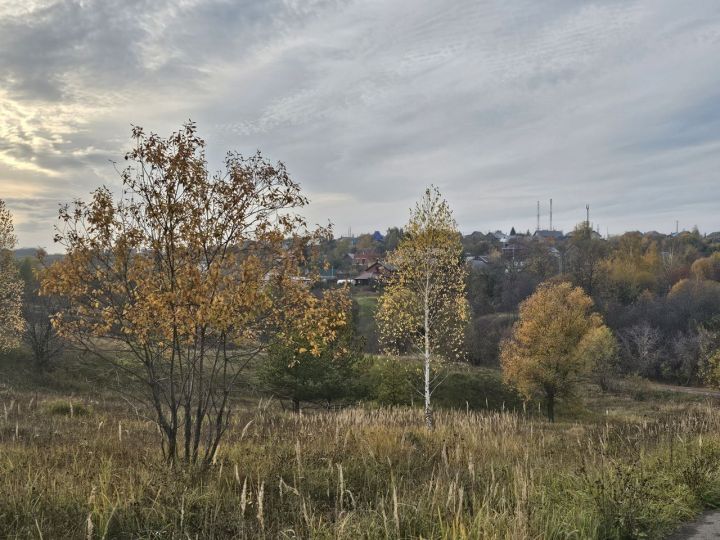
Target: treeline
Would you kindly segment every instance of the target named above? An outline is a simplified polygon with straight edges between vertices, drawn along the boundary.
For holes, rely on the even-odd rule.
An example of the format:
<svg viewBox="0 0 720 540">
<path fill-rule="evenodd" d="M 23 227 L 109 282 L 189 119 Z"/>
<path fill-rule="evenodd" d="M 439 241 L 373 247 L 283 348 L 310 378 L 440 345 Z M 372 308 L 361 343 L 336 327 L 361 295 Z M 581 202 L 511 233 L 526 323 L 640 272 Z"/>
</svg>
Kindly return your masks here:
<svg viewBox="0 0 720 540">
<path fill-rule="evenodd" d="M 505 336 L 519 303 L 531 294 L 540 283 L 549 280 L 568 280 L 581 287 L 590 295 L 619 342 L 619 352 L 615 368 L 619 374 L 634 374 L 688 385 L 698 382 L 703 357 L 717 349 L 720 327 L 720 244 L 716 235 L 703 237 L 696 231 L 670 236 L 632 232 L 608 239 L 601 238 L 582 223 L 569 238 L 549 241 L 525 238 L 509 253 L 507 247 L 504 253 L 493 246 L 489 250 L 488 264 L 470 271 L 468 291 L 473 317 L 468 349 L 473 362 L 491 364 L 496 362 L 496 342 Z"/>
<path fill-rule="evenodd" d="M 517 317 L 518 306 L 544 282 L 568 280 L 584 289 L 593 299 L 596 307 L 616 336 L 620 348 L 613 370 L 622 375 L 631 374 L 681 384 L 700 383 L 699 369 L 705 357 L 717 349 L 720 342 L 720 232 L 702 236 L 696 229 L 672 235 L 632 232 L 604 239 L 584 222 L 571 233 L 558 239 L 529 234 L 496 235 L 477 232 L 461 237 L 468 266 L 467 295 L 472 314 L 466 337 L 467 358 L 475 365 L 498 366 L 500 342 L 507 337 Z M 338 268 L 347 266 L 351 260 L 347 254 L 363 250 L 384 255 L 393 250 L 402 236 L 402 229 L 392 228 L 380 239 L 377 234 L 330 240 L 323 245 L 325 260 Z M 360 317 L 361 333 L 367 337 L 366 350 L 378 351 L 375 332 L 368 330 L 369 318 Z M 369 300 L 365 296 L 357 299 L 366 304 Z"/>
</svg>

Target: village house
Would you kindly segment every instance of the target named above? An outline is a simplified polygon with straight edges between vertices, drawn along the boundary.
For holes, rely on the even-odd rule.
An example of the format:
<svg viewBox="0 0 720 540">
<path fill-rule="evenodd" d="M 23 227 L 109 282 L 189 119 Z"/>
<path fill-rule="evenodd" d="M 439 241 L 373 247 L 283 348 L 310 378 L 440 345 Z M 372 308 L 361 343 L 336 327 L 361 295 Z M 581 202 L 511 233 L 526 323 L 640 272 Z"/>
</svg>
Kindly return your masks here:
<svg viewBox="0 0 720 540">
<path fill-rule="evenodd" d="M 371 285 L 378 282 L 383 277 L 395 271 L 395 267 L 387 263 L 377 260 L 369 266 L 355 278 L 355 285 Z"/>
<path fill-rule="evenodd" d="M 351 262 L 351 266 L 355 267 L 358 270 L 367 268 L 370 265 L 380 260 L 381 254 L 373 249 L 359 249 L 354 253 L 348 253 L 347 256 Z"/>
<path fill-rule="evenodd" d="M 533 234 L 533 238 L 536 238 L 542 241 L 547 241 L 551 240 L 558 241 L 563 239 L 564 235 L 562 231 L 554 230 L 543 230 L 539 229 Z"/>
</svg>

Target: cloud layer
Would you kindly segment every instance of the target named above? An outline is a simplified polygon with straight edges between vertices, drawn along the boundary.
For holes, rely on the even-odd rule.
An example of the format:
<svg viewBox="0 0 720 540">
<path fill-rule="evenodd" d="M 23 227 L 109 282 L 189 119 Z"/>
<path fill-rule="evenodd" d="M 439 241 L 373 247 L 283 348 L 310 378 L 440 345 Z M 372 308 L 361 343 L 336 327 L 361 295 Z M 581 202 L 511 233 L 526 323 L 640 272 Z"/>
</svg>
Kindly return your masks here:
<svg viewBox="0 0 720 540">
<path fill-rule="evenodd" d="M 720 133 L 720 4 L 713 1 L 625 0 L 596 2 L 514 0 L 510 2 L 410 0 L 213 0 L 44 1 L 9 0 L 0 5 L 0 192 L 16 215 L 21 244 L 49 246 L 58 203 L 84 195 L 101 183 L 118 184 L 112 164 L 128 148 L 131 123 L 165 134 L 190 117 L 198 122 L 216 166 L 227 149 L 250 153 L 259 147 L 269 158 L 283 160 L 314 201 L 308 211 L 314 222 L 333 221 L 340 232 L 382 229 L 405 222 L 408 209 L 427 184 L 438 184 L 449 200 L 463 231 L 535 227 L 535 200 L 555 199 L 555 225 L 567 229 L 583 218 L 586 202 L 602 231 L 672 229 L 675 221 L 707 231 L 719 229 Z"/>
</svg>

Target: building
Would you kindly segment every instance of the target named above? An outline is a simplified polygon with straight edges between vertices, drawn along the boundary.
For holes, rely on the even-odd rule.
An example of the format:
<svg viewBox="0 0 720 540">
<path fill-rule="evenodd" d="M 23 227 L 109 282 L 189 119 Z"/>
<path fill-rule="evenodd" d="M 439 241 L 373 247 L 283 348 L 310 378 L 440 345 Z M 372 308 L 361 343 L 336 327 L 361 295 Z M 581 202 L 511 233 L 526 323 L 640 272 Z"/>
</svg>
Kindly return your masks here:
<svg viewBox="0 0 720 540">
<path fill-rule="evenodd" d="M 476 270 L 481 270 L 486 268 L 490 265 L 490 261 L 488 257 L 481 255 L 476 256 L 466 256 L 465 258 L 467 263 L 471 269 Z"/>
<path fill-rule="evenodd" d="M 533 237 L 543 241 L 552 240 L 558 241 L 563 239 L 564 235 L 562 231 L 552 230 L 543 230 L 539 229 L 534 232 Z"/>
<path fill-rule="evenodd" d="M 366 268 L 365 270 L 355 277 L 355 285 L 371 285 L 378 282 L 383 277 L 395 271 L 395 267 L 389 264 L 377 260 Z"/>
<path fill-rule="evenodd" d="M 357 270 L 366 268 L 370 265 L 380 260 L 381 254 L 373 249 L 360 249 L 353 253 L 348 253 L 347 256 L 350 260 L 352 265 Z"/>
</svg>

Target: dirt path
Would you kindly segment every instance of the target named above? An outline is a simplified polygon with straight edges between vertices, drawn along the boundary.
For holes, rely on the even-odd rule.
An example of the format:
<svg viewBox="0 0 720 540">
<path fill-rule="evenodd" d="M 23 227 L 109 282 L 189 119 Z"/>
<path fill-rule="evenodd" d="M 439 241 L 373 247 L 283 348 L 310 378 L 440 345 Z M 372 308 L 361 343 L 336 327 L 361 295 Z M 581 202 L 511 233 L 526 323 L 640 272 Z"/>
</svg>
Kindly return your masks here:
<svg viewBox="0 0 720 540">
<path fill-rule="evenodd" d="M 689 387 L 656 383 L 652 383 L 652 388 L 656 390 L 681 393 L 698 395 L 702 395 L 710 397 L 716 397 L 720 398 L 720 391 L 699 387 Z"/>
<path fill-rule="evenodd" d="M 715 510 L 704 513 L 695 521 L 685 525 L 669 538 L 669 540 L 703 540 L 720 539 L 720 511 Z"/>
</svg>

